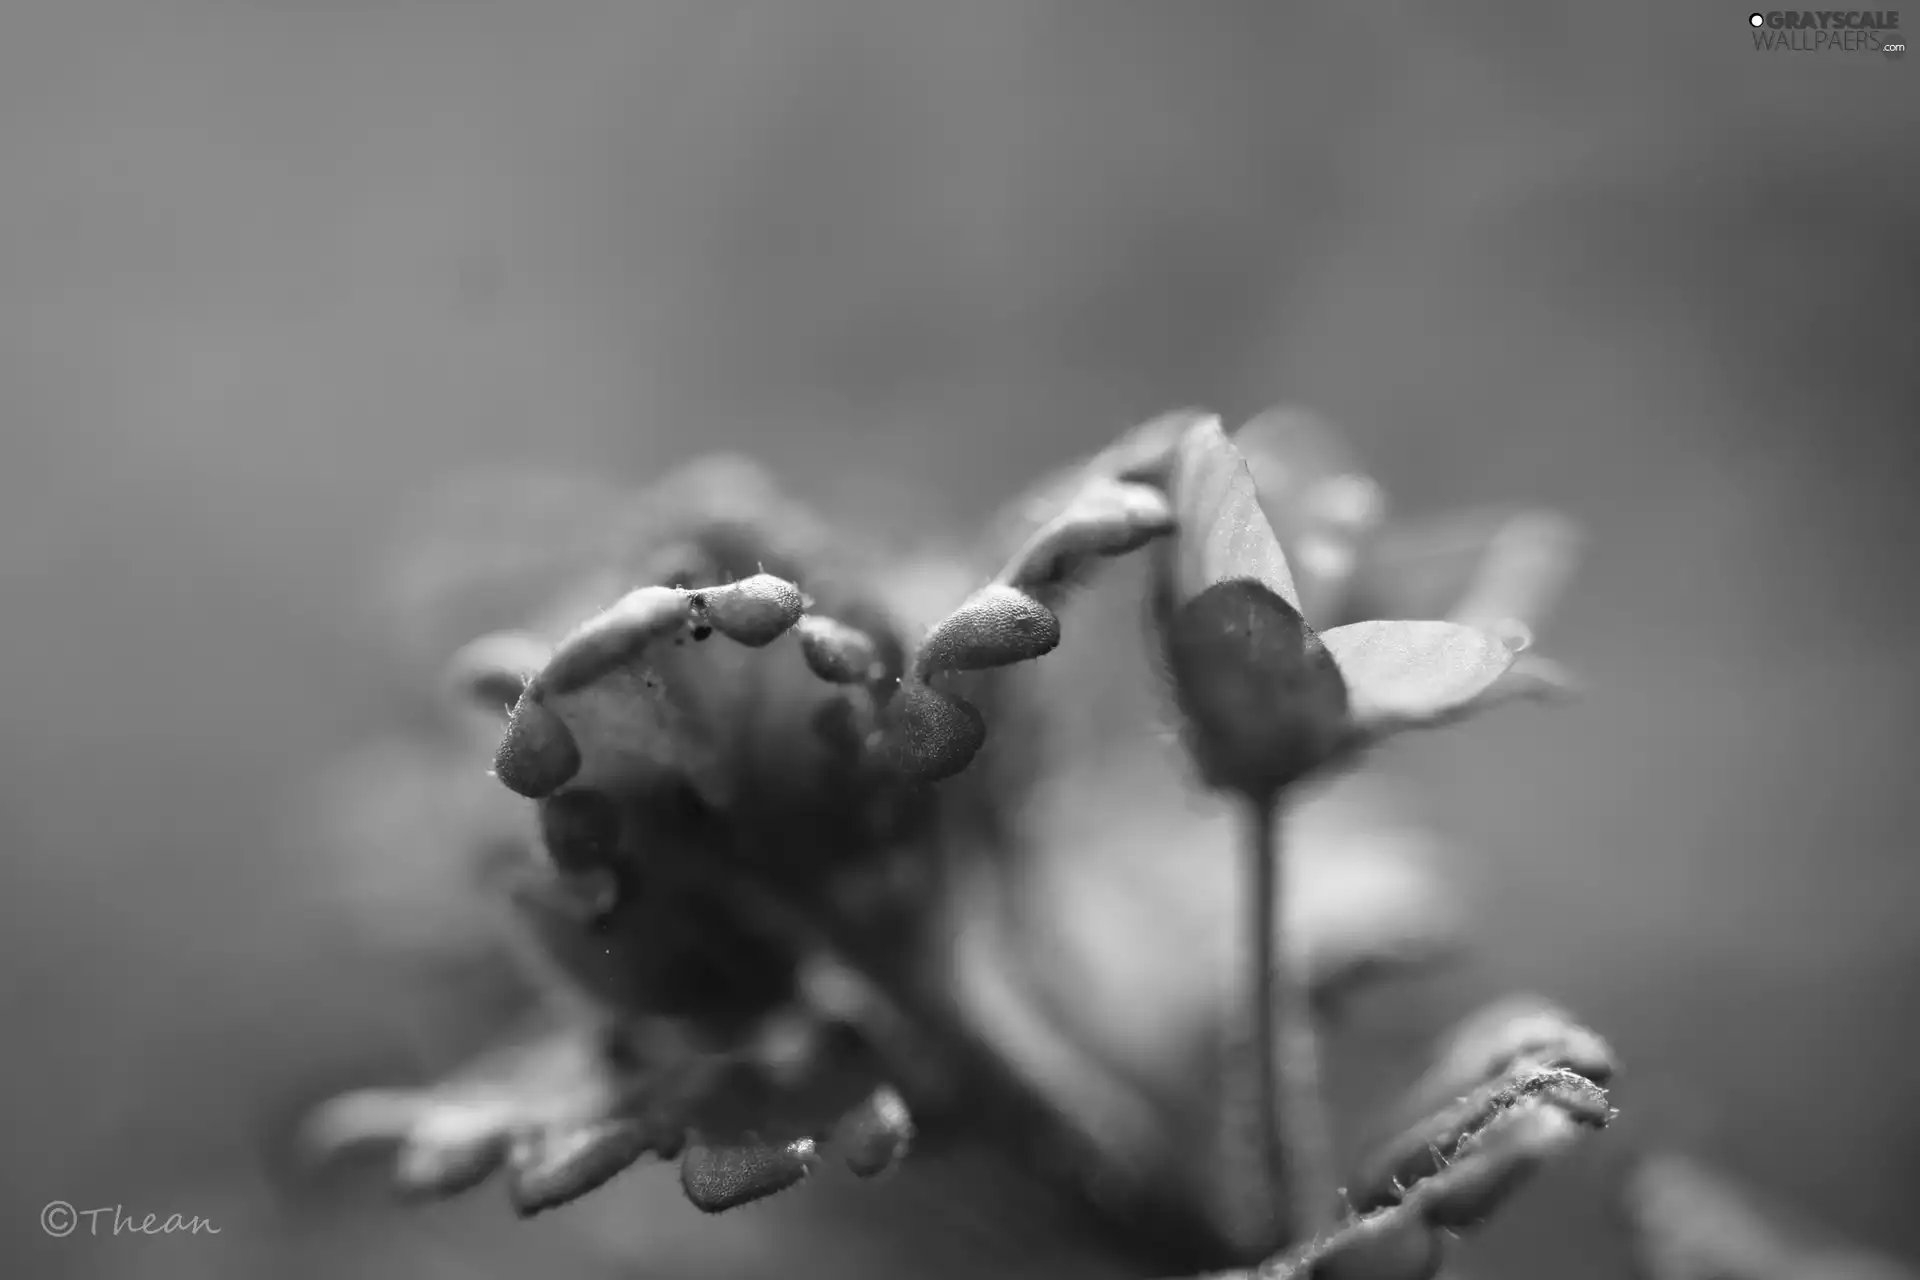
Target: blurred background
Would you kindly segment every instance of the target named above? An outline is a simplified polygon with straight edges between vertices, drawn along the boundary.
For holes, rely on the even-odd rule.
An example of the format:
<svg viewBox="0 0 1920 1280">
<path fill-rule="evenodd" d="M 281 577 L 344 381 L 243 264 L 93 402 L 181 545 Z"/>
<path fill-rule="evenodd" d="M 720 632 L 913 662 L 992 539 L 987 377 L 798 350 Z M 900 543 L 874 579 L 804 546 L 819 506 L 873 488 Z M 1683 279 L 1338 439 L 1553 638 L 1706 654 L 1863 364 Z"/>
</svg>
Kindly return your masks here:
<svg viewBox="0 0 1920 1280">
<path fill-rule="evenodd" d="M 406 1216 L 367 1203 L 300 1210 L 262 1172 L 260 1134 L 293 1099 L 353 1079 L 459 1019 L 352 947 L 284 815 L 329 755 L 385 721 L 410 670 L 373 597 L 395 547 L 450 470 L 484 464 L 639 481 L 702 450 L 749 449 L 816 503 L 962 529 L 1030 477 L 1162 409 L 1199 401 L 1235 417 L 1284 399 L 1340 421 L 1404 509 L 1515 501 L 1560 506 L 1589 526 L 1592 555 L 1550 638 L 1595 690 L 1576 710 L 1498 718 L 1394 756 L 1437 827 L 1466 848 L 1491 985 L 1549 990 L 1613 1037 L 1630 1070 L 1620 1091 L 1703 1153 L 1864 1240 L 1920 1258 L 1919 937 L 1911 797 L 1916 699 L 1911 553 L 1920 397 L 1920 61 L 1756 52 L 1733 5 L 1147 3 L 1134 0 L 17 0 L 0 10 L 0 816 L 7 1162 L 0 1174 L 0 1270 L 38 1277 L 614 1274 L 666 1276 L 931 1274 L 902 1243 L 935 1229 L 850 1195 L 792 1196 L 739 1219 L 700 1220 L 661 1173 L 632 1174 L 597 1203 L 521 1226 L 492 1197 Z M 1602 1212 L 1577 1178 L 1552 1178 L 1467 1254 L 1479 1276 L 1618 1275 Z M 220 1236 L 47 1240 L 34 1217 L 48 1200 L 209 1217 Z M 941 1244 L 943 1274 L 1016 1274 L 1016 1256 L 976 1235 Z"/>
</svg>

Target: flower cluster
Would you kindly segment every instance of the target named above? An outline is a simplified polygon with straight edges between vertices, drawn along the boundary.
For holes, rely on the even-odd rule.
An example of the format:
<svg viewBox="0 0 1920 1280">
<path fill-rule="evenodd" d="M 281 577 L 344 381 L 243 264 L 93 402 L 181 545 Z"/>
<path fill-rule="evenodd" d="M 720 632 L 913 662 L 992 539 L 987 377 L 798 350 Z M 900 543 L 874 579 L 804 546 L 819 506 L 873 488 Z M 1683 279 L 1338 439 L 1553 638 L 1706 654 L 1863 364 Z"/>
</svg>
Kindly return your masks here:
<svg viewBox="0 0 1920 1280">
<path fill-rule="evenodd" d="M 1317 418 L 1276 411 L 1228 435 L 1211 415 L 1178 412 L 1149 423 L 1013 504 L 984 539 L 993 562 L 931 618 L 920 601 L 945 579 L 846 547 L 748 465 L 721 459 L 668 478 L 582 580 L 566 582 L 526 628 L 475 639 L 450 660 L 445 690 L 491 736 L 494 782 L 526 805 L 529 819 L 490 836 L 523 956 L 552 997 L 537 1024 L 437 1086 L 357 1091 L 324 1106 L 309 1126 L 318 1147 L 397 1142 L 395 1178 L 410 1194 L 453 1195 L 500 1174 L 516 1209 L 530 1214 L 583 1196 L 645 1156 L 677 1160 L 688 1199 L 716 1212 L 789 1188 L 830 1157 L 864 1177 L 890 1170 L 940 1117 L 998 1111 L 991 1135 L 1042 1134 L 1115 1200 L 1167 1218 L 1166 1189 L 1115 1167 L 1110 1147 L 1013 1068 L 954 989 L 959 907 L 986 866 L 1023 856 L 1018 823 L 1045 717 L 1019 676 L 1062 644 L 1061 606 L 1103 563 L 1140 552 L 1151 560 L 1147 607 L 1185 748 L 1198 779 L 1245 810 L 1249 1007 L 1222 1029 L 1217 1185 L 1197 1195 L 1205 1232 L 1264 1276 L 1432 1276 L 1445 1232 L 1483 1219 L 1529 1171 L 1610 1117 L 1608 1048 L 1548 1003 L 1509 1001 L 1466 1023 L 1437 1057 L 1375 1161 L 1347 1177 L 1333 1167 L 1319 1092 L 1317 1026 L 1354 983 L 1429 952 L 1418 923 L 1385 908 L 1304 953 L 1281 945 L 1281 813 L 1302 782 L 1345 770 L 1386 737 L 1568 689 L 1566 674 L 1531 651 L 1533 631 L 1570 573 L 1578 541 L 1560 518 L 1523 512 L 1462 529 L 1388 523 L 1383 496 Z"/>
</svg>

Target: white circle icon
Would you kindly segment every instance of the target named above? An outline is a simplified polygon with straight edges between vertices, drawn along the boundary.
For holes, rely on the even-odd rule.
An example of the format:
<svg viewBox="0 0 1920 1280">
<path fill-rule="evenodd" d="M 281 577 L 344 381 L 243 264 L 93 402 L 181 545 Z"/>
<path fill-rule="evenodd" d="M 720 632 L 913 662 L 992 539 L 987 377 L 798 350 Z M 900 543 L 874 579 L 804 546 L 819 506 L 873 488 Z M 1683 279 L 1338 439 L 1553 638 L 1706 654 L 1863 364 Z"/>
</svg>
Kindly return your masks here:
<svg viewBox="0 0 1920 1280">
<path fill-rule="evenodd" d="M 1750 25 L 1755 28 L 1762 27 L 1765 23 L 1765 18 L 1762 13 L 1751 13 L 1749 19 Z"/>
</svg>

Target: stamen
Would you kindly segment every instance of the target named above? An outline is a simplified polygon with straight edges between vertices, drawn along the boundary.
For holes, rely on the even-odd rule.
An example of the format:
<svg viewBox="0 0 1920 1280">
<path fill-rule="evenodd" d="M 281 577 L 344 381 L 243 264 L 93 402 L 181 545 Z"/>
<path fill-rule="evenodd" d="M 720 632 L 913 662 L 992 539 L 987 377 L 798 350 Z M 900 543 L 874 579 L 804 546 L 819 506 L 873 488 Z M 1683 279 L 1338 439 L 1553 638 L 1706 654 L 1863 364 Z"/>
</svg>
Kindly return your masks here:
<svg viewBox="0 0 1920 1280">
<path fill-rule="evenodd" d="M 536 691 L 531 685 L 516 705 L 494 759 L 494 772 L 503 785 L 518 794 L 535 800 L 560 789 L 578 773 L 582 762 L 578 745 L 564 721 L 537 700 Z"/>
<path fill-rule="evenodd" d="M 600 1187 L 655 1148 L 647 1126 L 635 1120 L 613 1119 L 538 1134 L 533 1140 L 516 1145 L 511 1158 L 508 1183 L 509 1199 L 519 1216 L 528 1217 L 579 1198 Z"/>
<path fill-rule="evenodd" d="M 855 628 L 828 618 L 802 617 L 796 627 L 804 657 L 810 670 L 821 679 L 833 684 L 848 685 L 868 682 L 875 678 L 878 665 L 877 648 L 871 638 Z"/>
<path fill-rule="evenodd" d="M 1059 618 L 1025 592 L 996 583 L 980 590 L 930 630 L 915 658 L 914 671 L 921 681 L 942 672 L 986 670 L 1042 657 L 1057 647 L 1061 638 Z"/>
<path fill-rule="evenodd" d="M 681 1160 L 681 1183 L 688 1200 L 705 1213 L 718 1213 L 786 1190 L 804 1179 L 819 1162 L 814 1141 L 803 1139 L 784 1146 L 691 1146 Z"/>
<path fill-rule="evenodd" d="M 883 731 L 880 745 L 883 755 L 904 774 L 923 782 L 939 782 L 964 770 L 984 743 L 987 728 L 978 709 L 962 698 L 918 682 L 904 683 L 888 709 L 888 725 Z"/>
</svg>

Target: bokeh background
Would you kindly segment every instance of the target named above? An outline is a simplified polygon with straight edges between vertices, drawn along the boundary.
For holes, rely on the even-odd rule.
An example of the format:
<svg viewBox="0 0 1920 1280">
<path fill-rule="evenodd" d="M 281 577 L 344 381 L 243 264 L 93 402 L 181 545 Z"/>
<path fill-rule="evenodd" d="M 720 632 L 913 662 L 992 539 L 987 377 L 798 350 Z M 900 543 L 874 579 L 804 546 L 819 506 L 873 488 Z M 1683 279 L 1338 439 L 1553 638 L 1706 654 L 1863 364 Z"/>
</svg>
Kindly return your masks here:
<svg viewBox="0 0 1920 1280">
<path fill-rule="evenodd" d="M 364 1197 L 315 1215 L 263 1173 L 260 1133 L 300 1092 L 349 1078 L 458 1019 L 352 947 L 284 815 L 328 755 L 390 714 L 401 664 L 368 599 L 398 538 L 451 468 L 490 464 L 635 479 L 710 448 L 751 449 L 817 502 L 960 528 L 1029 476 L 1164 408 L 1199 401 L 1236 416 L 1282 399 L 1332 414 L 1407 508 L 1520 500 L 1561 506 L 1589 526 L 1592 557 L 1551 638 L 1595 693 L 1557 716 L 1512 715 L 1408 749 L 1392 762 L 1466 850 L 1492 985 L 1549 989 L 1614 1037 L 1631 1070 L 1620 1097 L 1718 1161 L 1867 1241 L 1918 1257 L 1920 861 L 1913 856 L 1916 413 L 1920 413 L 1920 60 L 1756 53 L 1733 5 L 1385 4 L 1331 8 L 1204 0 L 13 0 L 0 19 L 0 915 L 0 1085 L 11 1157 L 0 1168 L 0 1269 L 22 1276 L 932 1275 L 904 1242 L 934 1240 L 942 1274 L 1015 1274 L 1017 1251 L 830 1193 L 711 1223 L 676 1202 L 665 1175 L 633 1174 L 602 1205 L 519 1226 L 494 1201 L 397 1216 Z M 1482 1276 L 1619 1274 L 1586 1182 L 1554 1177 L 1468 1255 Z M 209 1216 L 219 1237 L 46 1240 L 34 1216 L 50 1199 Z"/>
</svg>

